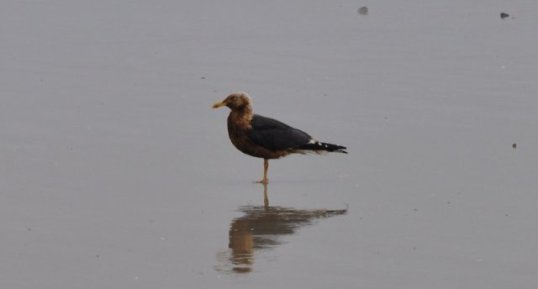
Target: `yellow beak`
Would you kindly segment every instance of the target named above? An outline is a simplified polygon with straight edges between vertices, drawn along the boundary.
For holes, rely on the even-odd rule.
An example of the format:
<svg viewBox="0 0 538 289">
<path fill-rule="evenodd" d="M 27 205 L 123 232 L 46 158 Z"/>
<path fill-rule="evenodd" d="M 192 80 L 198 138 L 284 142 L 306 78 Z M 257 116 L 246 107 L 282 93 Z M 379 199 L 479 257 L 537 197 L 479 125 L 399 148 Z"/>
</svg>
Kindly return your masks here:
<svg viewBox="0 0 538 289">
<path fill-rule="evenodd" d="M 227 104 L 223 101 L 218 101 L 220 102 L 215 102 L 212 107 L 214 109 L 216 109 L 226 105 Z"/>
</svg>

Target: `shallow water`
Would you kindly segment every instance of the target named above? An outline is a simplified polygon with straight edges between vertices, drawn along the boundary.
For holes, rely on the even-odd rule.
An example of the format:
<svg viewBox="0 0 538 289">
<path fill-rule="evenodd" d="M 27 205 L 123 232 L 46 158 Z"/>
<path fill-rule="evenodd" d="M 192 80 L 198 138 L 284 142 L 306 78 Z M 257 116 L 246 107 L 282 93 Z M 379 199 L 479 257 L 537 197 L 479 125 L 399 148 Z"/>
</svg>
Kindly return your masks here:
<svg viewBox="0 0 538 289">
<path fill-rule="evenodd" d="M 270 205 L 267 189 L 267 185 L 264 185 L 264 202 L 263 206 L 248 205 L 240 208 L 240 212 L 244 215 L 233 220 L 230 225 L 228 247 L 230 250 L 220 256 L 218 261 L 223 265 L 216 268 L 221 272 L 246 273 L 252 273 L 256 256 L 260 254 L 259 251 L 275 248 L 283 243 L 281 239 L 288 235 L 292 235 L 303 226 L 310 225 L 317 219 L 326 218 L 337 215 L 346 214 L 347 209 L 342 209 L 332 210 L 322 209 L 308 210 L 282 207 Z"/>
<path fill-rule="evenodd" d="M 248 3 L 243 2 L 109 1 L 78 2 L 60 0 L 52 1 L 2 1 L 0 8 L 1 45 L 0 94 L 0 229 L 0 288 L 396 288 L 529 288 L 537 286 L 538 263 L 536 194 L 538 103 L 538 71 L 537 4 L 531 1 L 459 1 L 427 3 L 420 1 L 370 3 L 311 1 Z M 211 104 L 236 90 L 248 91 L 254 99 L 254 111 L 300 128 L 320 140 L 348 146 L 349 154 L 292 156 L 270 162 L 268 187 L 252 182 L 261 178 L 263 161 L 240 154 L 229 142 L 226 131 L 227 110 L 211 110 Z M 368 6 L 367 15 L 357 13 L 362 6 Z M 502 20 L 501 11 L 512 15 Z"/>
</svg>

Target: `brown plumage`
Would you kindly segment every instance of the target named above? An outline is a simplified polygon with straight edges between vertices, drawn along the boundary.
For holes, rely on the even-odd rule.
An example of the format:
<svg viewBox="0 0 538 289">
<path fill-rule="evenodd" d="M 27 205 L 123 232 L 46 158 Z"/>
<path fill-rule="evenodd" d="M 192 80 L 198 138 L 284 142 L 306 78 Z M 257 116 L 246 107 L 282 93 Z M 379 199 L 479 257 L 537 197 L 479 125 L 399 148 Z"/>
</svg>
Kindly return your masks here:
<svg viewBox="0 0 538 289">
<path fill-rule="evenodd" d="M 346 147 L 327 143 L 319 142 L 306 133 L 283 123 L 277 120 L 254 114 L 252 110 L 252 102 L 247 93 L 241 92 L 230 94 L 230 95 L 222 101 L 214 103 L 213 108 L 218 108 L 224 106 L 228 106 L 231 110 L 227 122 L 229 136 L 231 141 L 237 149 L 246 154 L 264 159 L 264 172 L 263 179 L 259 182 L 267 185 L 268 159 L 277 159 L 292 153 L 303 153 L 312 152 L 316 153 L 331 152 L 335 152 L 346 153 Z"/>
</svg>

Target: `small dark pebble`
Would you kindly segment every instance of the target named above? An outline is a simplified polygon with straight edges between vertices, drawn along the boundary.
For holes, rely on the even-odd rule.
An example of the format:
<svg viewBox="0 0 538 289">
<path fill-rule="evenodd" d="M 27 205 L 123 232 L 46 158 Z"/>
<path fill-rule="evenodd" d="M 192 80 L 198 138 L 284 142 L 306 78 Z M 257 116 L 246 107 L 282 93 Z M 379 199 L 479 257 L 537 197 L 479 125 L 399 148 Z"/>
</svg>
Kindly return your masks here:
<svg viewBox="0 0 538 289">
<path fill-rule="evenodd" d="M 201 79 L 204 80 L 207 78 L 204 76 L 202 76 Z"/>
<path fill-rule="evenodd" d="M 516 149 L 517 148 L 517 144 L 515 143 L 513 143 L 512 146 L 513 149 Z"/>
<path fill-rule="evenodd" d="M 361 6 L 358 10 L 358 14 L 363 15 L 367 15 L 368 13 L 368 7 L 364 6 L 362 8 Z"/>
<path fill-rule="evenodd" d="M 508 13 L 503 12 L 501 13 L 500 14 L 501 19 L 504 19 L 510 16 Z"/>
</svg>

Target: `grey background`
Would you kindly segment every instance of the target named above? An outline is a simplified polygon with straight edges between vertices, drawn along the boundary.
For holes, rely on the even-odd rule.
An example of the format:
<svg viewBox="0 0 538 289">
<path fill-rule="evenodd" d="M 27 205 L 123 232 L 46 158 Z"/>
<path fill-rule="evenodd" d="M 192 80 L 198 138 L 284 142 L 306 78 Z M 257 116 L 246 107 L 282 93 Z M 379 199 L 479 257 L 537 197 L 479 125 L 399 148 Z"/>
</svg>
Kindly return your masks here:
<svg viewBox="0 0 538 289">
<path fill-rule="evenodd" d="M 433 1 L 77 1 L 1 1 L 0 8 L 0 288 L 498 288 L 535 288 L 538 284 L 537 202 L 538 120 L 538 2 L 521 0 Z M 261 177 L 263 161 L 240 154 L 229 142 L 224 124 L 227 112 L 210 110 L 211 103 L 238 89 L 251 93 L 255 111 L 303 129 L 319 139 L 348 146 L 350 155 L 293 156 L 270 163 L 268 195 L 272 206 L 303 210 L 350 208 L 346 214 L 299 224 L 293 233 L 272 236 L 279 242 L 254 251 L 251 273 L 240 274 L 230 270 L 229 228 L 234 221 L 246 215 L 245 211 L 263 205 L 263 187 L 251 182 Z M 368 16 L 356 13 L 360 6 L 369 6 Z M 510 18 L 500 19 L 500 12 L 510 13 Z"/>
</svg>

